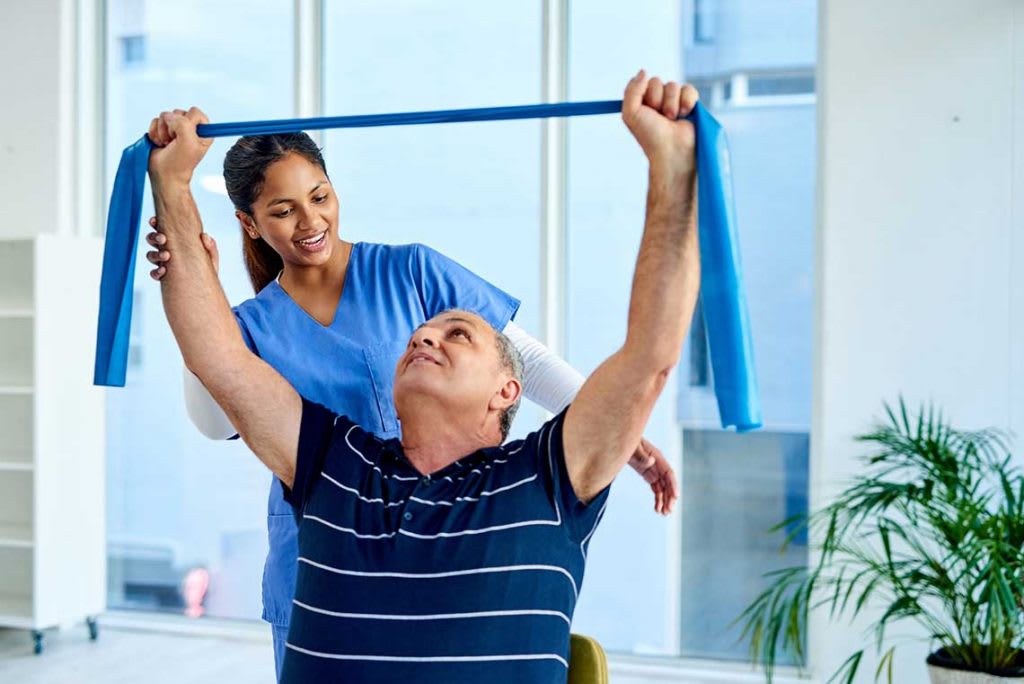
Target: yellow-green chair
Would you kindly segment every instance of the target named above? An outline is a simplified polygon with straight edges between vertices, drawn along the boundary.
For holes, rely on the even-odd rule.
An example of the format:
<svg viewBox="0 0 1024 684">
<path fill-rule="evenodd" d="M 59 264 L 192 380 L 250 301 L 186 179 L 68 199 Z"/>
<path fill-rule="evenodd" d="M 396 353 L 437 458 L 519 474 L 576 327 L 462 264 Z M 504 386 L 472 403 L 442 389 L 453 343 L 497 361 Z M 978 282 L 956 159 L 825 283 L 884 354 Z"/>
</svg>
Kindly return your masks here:
<svg viewBox="0 0 1024 684">
<path fill-rule="evenodd" d="M 582 635 L 572 634 L 568 679 L 568 684 L 608 684 L 609 680 L 606 655 L 603 649 L 595 639 Z"/>
</svg>

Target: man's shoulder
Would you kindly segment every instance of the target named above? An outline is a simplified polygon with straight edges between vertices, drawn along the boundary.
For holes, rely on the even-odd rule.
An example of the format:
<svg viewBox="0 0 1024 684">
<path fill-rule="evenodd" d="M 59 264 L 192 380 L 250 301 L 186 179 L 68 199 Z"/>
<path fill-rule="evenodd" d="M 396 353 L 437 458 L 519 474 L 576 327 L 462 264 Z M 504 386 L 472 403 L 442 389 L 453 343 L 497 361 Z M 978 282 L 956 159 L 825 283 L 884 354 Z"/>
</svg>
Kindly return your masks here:
<svg viewBox="0 0 1024 684">
<path fill-rule="evenodd" d="M 369 450 L 375 453 L 381 450 L 388 442 L 395 441 L 382 438 L 357 423 L 346 415 L 337 413 L 318 403 L 302 397 L 303 407 L 302 431 L 322 433 L 329 430 L 331 434 L 330 441 L 333 446 L 339 446 L 358 453 Z"/>
<path fill-rule="evenodd" d="M 523 437 L 509 441 L 499 447 L 502 457 L 511 457 L 516 456 L 520 458 L 533 457 L 546 457 L 561 449 L 561 431 L 567 409 L 549 419 L 536 429 Z"/>
</svg>

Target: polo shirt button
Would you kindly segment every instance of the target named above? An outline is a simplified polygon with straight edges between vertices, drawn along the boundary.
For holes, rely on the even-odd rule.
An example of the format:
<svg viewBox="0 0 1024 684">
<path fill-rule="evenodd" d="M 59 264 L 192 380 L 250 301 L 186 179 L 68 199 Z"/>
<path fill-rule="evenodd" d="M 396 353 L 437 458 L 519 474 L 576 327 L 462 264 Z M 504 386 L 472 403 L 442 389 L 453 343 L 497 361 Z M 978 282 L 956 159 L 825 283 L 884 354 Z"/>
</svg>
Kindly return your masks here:
<svg viewBox="0 0 1024 684">
<path fill-rule="evenodd" d="M 422 484 L 429 486 L 432 482 L 432 480 L 430 476 L 426 476 L 422 478 Z"/>
<path fill-rule="evenodd" d="M 409 521 L 413 518 L 413 514 L 409 512 L 405 512 L 403 515 L 404 520 Z"/>
</svg>

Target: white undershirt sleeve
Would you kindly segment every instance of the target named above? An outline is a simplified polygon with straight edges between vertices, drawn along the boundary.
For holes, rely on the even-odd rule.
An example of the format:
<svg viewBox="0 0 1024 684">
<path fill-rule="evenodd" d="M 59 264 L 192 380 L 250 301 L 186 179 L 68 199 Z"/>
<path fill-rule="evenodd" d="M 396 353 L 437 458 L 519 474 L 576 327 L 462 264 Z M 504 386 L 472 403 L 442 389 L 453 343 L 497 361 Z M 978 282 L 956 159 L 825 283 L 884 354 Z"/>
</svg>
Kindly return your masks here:
<svg viewBox="0 0 1024 684">
<path fill-rule="evenodd" d="M 221 408 L 216 402 L 202 383 L 187 367 L 183 366 L 183 381 L 185 402 L 187 413 L 191 421 L 204 436 L 212 440 L 226 440 L 236 435 L 237 431 Z"/>
<path fill-rule="evenodd" d="M 524 396 L 552 413 L 558 414 L 570 404 L 586 380 L 579 372 L 516 324 L 510 321 L 503 331 L 523 357 L 524 367 Z"/>
<path fill-rule="evenodd" d="M 524 364 L 524 396 L 551 413 L 559 413 L 570 404 L 584 383 L 585 378 L 562 359 L 516 324 L 510 321 L 503 331 L 520 353 Z M 187 368 L 183 366 L 183 381 L 186 410 L 191 421 L 202 434 L 211 440 L 226 440 L 238 433 L 224 412 L 198 378 Z"/>
</svg>

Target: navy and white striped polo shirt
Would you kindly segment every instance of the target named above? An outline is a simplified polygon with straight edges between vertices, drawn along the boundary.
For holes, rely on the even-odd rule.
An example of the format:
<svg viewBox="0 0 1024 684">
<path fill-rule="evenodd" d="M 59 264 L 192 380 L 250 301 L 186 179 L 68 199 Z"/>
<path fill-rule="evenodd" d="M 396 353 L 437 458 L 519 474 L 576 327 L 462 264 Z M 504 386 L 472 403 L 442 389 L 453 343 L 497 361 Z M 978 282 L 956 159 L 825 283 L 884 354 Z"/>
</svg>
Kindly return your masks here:
<svg viewBox="0 0 1024 684">
<path fill-rule="evenodd" d="M 299 519 L 298 579 L 281 682 L 288 684 L 313 682 L 394 683 L 566 682 L 571 622 L 583 577 L 588 543 L 604 511 L 608 489 L 587 505 L 577 500 L 566 471 L 562 445 L 563 412 L 523 440 L 478 451 L 429 476 L 421 476 L 403 454 L 399 440 L 382 440 L 320 406 L 304 400 L 295 483 L 287 495 Z"/>
</svg>

